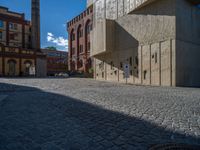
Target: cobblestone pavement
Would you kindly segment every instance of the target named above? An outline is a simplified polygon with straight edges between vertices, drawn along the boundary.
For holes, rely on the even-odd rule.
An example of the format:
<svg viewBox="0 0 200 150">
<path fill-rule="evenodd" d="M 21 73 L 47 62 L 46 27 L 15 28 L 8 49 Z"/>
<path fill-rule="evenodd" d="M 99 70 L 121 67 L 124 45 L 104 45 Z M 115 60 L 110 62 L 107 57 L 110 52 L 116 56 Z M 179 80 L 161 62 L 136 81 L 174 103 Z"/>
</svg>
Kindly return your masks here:
<svg viewBox="0 0 200 150">
<path fill-rule="evenodd" d="M 200 145 L 200 89 L 190 88 L 149 87 L 118 84 L 95 81 L 91 79 L 52 79 L 4 79 L 0 78 L 0 150 L 94 150 L 98 150 L 103 149 L 116 150 L 125 149 L 123 150 L 147 149 L 156 144 L 171 143 L 182 143 L 187 144 Z"/>
</svg>

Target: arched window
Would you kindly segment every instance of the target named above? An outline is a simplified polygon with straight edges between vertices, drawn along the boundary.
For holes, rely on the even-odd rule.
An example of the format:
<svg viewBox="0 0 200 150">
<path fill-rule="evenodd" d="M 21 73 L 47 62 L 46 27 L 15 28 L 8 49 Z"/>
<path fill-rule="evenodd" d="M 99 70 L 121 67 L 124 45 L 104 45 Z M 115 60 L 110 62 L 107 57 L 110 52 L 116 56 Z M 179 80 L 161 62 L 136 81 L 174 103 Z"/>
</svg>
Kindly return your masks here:
<svg viewBox="0 0 200 150">
<path fill-rule="evenodd" d="M 75 41 L 75 36 L 74 29 L 72 29 L 70 33 L 70 57 L 73 57 L 71 56 L 75 54 L 75 50 L 73 46 L 74 46 L 73 43 L 74 39 Z"/>
<path fill-rule="evenodd" d="M 75 35 L 74 30 L 73 28 L 70 34 L 71 41 L 74 41 L 75 39 Z"/>
<path fill-rule="evenodd" d="M 7 61 L 9 68 L 8 67 L 9 71 L 8 69 L 8 75 L 11 76 L 15 76 L 16 72 L 16 61 L 11 59 L 12 60 L 8 60 L 8 63 Z"/>
<path fill-rule="evenodd" d="M 78 48 L 77 46 L 78 50 L 78 54 L 81 53 L 82 50 L 81 47 L 82 44 L 80 38 L 84 37 L 83 36 L 83 30 L 81 25 L 79 25 L 77 31 L 77 38 L 78 36 L 77 43 Z"/>
<path fill-rule="evenodd" d="M 30 74 L 30 70 L 29 72 L 31 65 L 32 67 L 32 62 L 28 60 L 27 59 L 24 63 L 25 67 L 25 75 L 29 75 Z"/>
<path fill-rule="evenodd" d="M 90 32 L 92 29 L 92 24 L 90 20 L 87 20 L 86 24 L 85 25 L 85 34 L 86 32 L 85 37 L 85 48 L 87 52 L 89 52 L 91 48 L 90 39 Z"/>
<path fill-rule="evenodd" d="M 75 61 L 72 61 L 71 64 L 71 70 L 75 70 Z"/>
<path fill-rule="evenodd" d="M 86 34 L 89 34 L 92 29 L 92 25 L 90 20 L 87 20 L 85 27 Z"/>
<path fill-rule="evenodd" d="M 82 58 L 79 62 L 80 64 L 80 68 L 83 67 L 83 62 Z"/>
</svg>

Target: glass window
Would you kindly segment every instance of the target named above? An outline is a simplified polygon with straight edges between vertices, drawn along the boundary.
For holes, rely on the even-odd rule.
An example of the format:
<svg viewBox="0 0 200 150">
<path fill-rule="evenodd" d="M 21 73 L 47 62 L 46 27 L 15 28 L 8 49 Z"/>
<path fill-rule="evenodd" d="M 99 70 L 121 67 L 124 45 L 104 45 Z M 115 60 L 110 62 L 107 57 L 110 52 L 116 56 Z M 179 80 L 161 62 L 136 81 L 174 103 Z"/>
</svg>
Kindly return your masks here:
<svg viewBox="0 0 200 150">
<path fill-rule="evenodd" d="M 2 28 L 4 25 L 2 20 L 0 20 L 0 27 Z"/>
<path fill-rule="evenodd" d="M 14 34 L 11 33 L 9 36 L 10 40 L 15 40 L 15 38 Z"/>
<path fill-rule="evenodd" d="M 18 26 L 17 24 L 14 24 L 14 29 L 17 30 Z"/>
<path fill-rule="evenodd" d="M 1 31 L 0 32 L 0 39 L 3 39 L 3 35 Z"/>
<path fill-rule="evenodd" d="M 13 29 L 14 27 L 13 23 L 9 23 L 9 29 Z"/>
<path fill-rule="evenodd" d="M 11 23 L 9 23 L 9 29 L 12 29 L 17 30 L 18 27 L 17 24 Z"/>
</svg>

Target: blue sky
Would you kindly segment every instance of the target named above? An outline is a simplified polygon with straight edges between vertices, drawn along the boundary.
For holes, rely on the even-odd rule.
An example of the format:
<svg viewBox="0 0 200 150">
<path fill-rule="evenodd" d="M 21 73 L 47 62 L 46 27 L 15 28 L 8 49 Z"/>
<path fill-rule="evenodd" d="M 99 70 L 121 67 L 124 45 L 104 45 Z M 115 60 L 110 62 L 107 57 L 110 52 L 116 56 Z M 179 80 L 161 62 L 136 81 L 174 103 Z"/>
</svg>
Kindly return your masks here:
<svg viewBox="0 0 200 150">
<path fill-rule="evenodd" d="M 83 11 L 86 7 L 86 0 L 41 0 L 41 46 L 44 47 L 51 46 L 55 46 L 60 50 L 67 50 L 67 39 L 66 22 L 70 20 L 77 15 Z M 31 0 L 0 0 L 0 6 L 8 7 L 10 11 L 17 11 L 15 12 L 25 13 L 26 17 L 26 19 L 30 20 L 31 18 Z"/>
</svg>

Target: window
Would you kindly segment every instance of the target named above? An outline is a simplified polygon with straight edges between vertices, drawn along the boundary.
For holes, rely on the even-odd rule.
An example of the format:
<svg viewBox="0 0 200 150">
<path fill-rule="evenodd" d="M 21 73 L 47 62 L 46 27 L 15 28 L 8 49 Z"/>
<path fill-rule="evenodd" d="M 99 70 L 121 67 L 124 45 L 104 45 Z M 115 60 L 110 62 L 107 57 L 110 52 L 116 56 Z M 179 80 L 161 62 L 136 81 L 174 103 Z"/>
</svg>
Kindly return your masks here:
<svg viewBox="0 0 200 150">
<path fill-rule="evenodd" d="M 157 62 L 157 52 L 154 52 L 156 53 L 152 55 L 152 59 L 156 59 L 154 60 L 156 64 Z"/>
<path fill-rule="evenodd" d="M 28 41 L 31 42 L 31 36 L 29 34 Z"/>
<path fill-rule="evenodd" d="M 17 30 L 17 24 L 14 24 L 14 29 Z"/>
<path fill-rule="evenodd" d="M 83 45 L 79 45 L 79 52 L 82 53 L 83 53 Z"/>
<path fill-rule="evenodd" d="M 15 36 L 12 32 L 9 36 L 10 40 L 15 40 Z"/>
<path fill-rule="evenodd" d="M 75 39 L 75 34 L 73 33 L 71 37 L 71 40 L 74 41 Z"/>
<path fill-rule="evenodd" d="M 16 61 L 14 60 L 8 60 L 8 65 L 9 65 L 8 69 L 9 69 L 8 75 L 11 76 L 15 76 L 16 70 Z"/>
<path fill-rule="evenodd" d="M 10 33 L 9 36 L 10 40 L 17 40 L 18 34 L 19 33 Z"/>
<path fill-rule="evenodd" d="M 0 30 L 0 38 L 2 41 L 3 37 L 3 34 Z"/>
<path fill-rule="evenodd" d="M 80 30 L 78 34 L 80 39 L 81 36 L 82 38 L 83 36 L 83 30 Z"/>
<path fill-rule="evenodd" d="M 157 63 L 157 51 L 155 54 L 155 63 Z"/>
<path fill-rule="evenodd" d="M 90 32 L 90 27 L 91 26 L 87 25 L 87 34 L 91 33 Z"/>
<path fill-rule="evenodd" d="M 83 60 L 80 60 L 79 63 L 80 66 L 78 67 L 83 67 Z"/>
<path fill-rule="evenodd" d="M 13 29 L 14 27 L 13 23 L 9 23 L 9 29 Z"/>
<path fill-rule="evenodd" d="M 139 71 L 137 69 L 136 71 L 136 75 L 138 76 L 139 75 Z"/>
<path fill-rule="evenodd" d="M 133 71 L 131 69 L 130 71 L 130 75 L 132 76 L 133 75 Z"/>
<path fill-rule="evenodd" d="M 102 72 L 102 78 L 104 78 L 104 72 Z"/>
<path fill-rule="evenodd" d="M 17 30 L 17 24 L 11 23 L 9 23 L 9 29 L 12 29 Z"/>
<path fill-rule="evenodd" d="M 135 62 L 137 66 L 139 65 L 138 56 L 135 57 Z"/>
<path fill-rule="evenodd" d="M 4 25 L 2 20 L 0 20 L 0 28 L 3 28 Z"/>
<path fill-rule="evenodd" d="M 120 68 L 123 68 L 123 64 L 124 63 L 120 62 Z"/>
<path fill-rule="evenodd" d="M 130 57 L 129 60 L 130 66 L 132 66 L 132 57 Z"/>
<path fill-rule="evenodd" d="M 114 66 L 113 62 L 110 63 L 111 70 L 113 70 L 113 66 Z"/>
<path fill-rule="evenodd" d="M 147 72 L 145 69 L 144 74 L 144 80 L 146 80 Z"/>
</svg>

